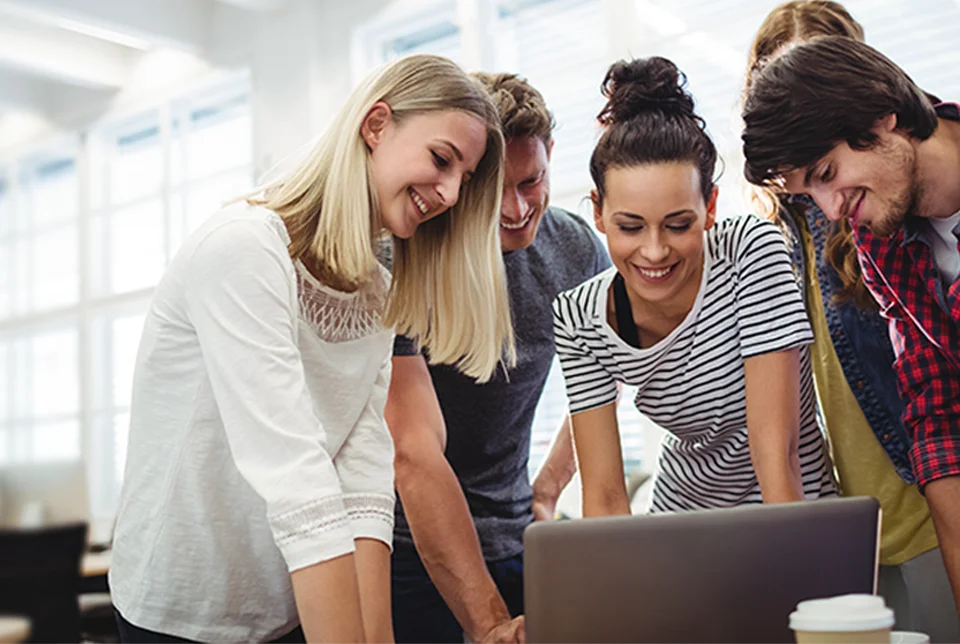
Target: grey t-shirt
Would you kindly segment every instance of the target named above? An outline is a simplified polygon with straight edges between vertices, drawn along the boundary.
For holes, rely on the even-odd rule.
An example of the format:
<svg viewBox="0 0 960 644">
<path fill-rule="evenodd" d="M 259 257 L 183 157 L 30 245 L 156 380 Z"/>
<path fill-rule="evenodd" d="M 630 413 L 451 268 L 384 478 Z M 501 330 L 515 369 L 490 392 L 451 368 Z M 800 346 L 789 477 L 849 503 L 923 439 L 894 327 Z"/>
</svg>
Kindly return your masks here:
<svg viewBox="0 0 960 644">
<path fill-rule="evenodd" d="M 463 488 L 480 540 L 485 560 L 494 561 L 522 553 L 522 531 L 532 520 L 532 494 L 527 467 L 534 414 L 555 354 L 551 304 L 556 295 L 579 284 L 611 266 L 606 250 L 583 218 L 551 206 L 544 215 L 533 243 L 529 247 L 503 254 L 516 339 L 517 366 L 509 372 L 509 383 L 501 370 L 489 381 L 481 385 L 448 366 L 430 366 L 430 372 L 447 428 L 446 456 Z M 412 544 L 412 538 L 398 495 L 395 528 L 395 542 Z M 394 356 L 417 355 L 416 343 L 407 337 L 396 337 Z"/>
</svg>

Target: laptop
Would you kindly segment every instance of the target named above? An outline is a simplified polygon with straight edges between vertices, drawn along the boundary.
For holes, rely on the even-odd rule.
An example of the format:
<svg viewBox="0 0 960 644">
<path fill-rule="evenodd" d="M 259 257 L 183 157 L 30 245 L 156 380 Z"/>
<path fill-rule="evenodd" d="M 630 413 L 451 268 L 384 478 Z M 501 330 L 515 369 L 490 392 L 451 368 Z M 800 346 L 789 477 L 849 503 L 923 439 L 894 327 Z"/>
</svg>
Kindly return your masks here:
<svg viewBox="0 0 960 644">
<path fill-rule="evenodd" d="M 787 618 L 801 600 L 851 593 L 875 593 L 881 521 L 880 503 L 870 497 L 849 497 L 783 504 L 741 506 L 736 508 L 628 517 L 615 517 L 532 523 L 525 532 L 524 579 L 527 642 L 794 642 Z"/>
</svg>

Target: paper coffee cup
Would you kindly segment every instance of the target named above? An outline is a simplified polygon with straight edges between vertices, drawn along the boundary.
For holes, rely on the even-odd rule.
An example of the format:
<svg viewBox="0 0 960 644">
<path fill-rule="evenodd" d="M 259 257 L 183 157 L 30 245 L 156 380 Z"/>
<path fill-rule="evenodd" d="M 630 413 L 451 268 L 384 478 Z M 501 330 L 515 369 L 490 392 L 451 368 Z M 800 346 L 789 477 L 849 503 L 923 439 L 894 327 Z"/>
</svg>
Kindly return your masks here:
<svg viewBox="0 0 960 644">
<path fill-rule="evenodd" d="M 790 627 L 795 633 L 797 644 L 891 644 L 891 629 L 895 621 L 893 611 L 886 607 L 882 597 L 863 594 L 851 594 L 828 598 L 803 601 L 798 604 L 796 609 L 790 616 Z"/>
</svg>

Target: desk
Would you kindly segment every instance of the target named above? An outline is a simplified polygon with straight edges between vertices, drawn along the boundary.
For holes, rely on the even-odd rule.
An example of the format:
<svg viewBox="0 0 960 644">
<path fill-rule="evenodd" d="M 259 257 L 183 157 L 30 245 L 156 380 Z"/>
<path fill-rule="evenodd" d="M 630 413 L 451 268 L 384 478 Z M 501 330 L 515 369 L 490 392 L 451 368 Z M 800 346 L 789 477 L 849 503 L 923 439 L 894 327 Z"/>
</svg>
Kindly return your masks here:
<svg viewBox="0 0 960 644">
<path fill-rule="evenodd" d="M 81 568 L 81 573 L 83 577 L 88 578 L 106 575 L 110 567 L 112 554 L 110 550 L 94 553 L 85 553 L 82 559 Z"/>
<path fill-rule="evenodd" d="M 6 615 L 8 616 L 0 616 L 0 644 L 12 644 L 25 641 L 29 637 L 30 631 L 30 622 L 28 618 Z"/>
</svg>

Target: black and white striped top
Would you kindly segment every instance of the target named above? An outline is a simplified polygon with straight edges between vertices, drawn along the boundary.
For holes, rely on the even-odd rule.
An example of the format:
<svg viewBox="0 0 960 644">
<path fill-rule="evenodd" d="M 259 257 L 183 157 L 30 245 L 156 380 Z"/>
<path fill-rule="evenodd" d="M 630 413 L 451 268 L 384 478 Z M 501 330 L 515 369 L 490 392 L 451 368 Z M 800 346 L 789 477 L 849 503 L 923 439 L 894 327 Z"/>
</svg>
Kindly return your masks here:
<svg viewBox="0 0 960 644">
<path fill-rule="evenodd" d="M 724 507 L 762 501 L 748 446 L 743 359 L 800 346 L 801 350 L 801 419 L 799 454 L 804 492 L 807 499 L 836 494 L 818 421 L 808 348 L 813 338 L 783 239 L 776 226 L 753 215 L 719 221 L 706 234 L 703 278 L 694 306 L 678 327 L 651 348 L 637 349 L 623 341 L 607 322 L 607 301 L 617 269 L 612 268 L 560 295 L 554 301 L 555 343 L 566 381 L 571 413 L 575 414 L 615 402 L 618 382 L 637 387 L 636 408 L 668 432 L 659 459 L 650 510 L 656 512 Z"/>
</svg>

